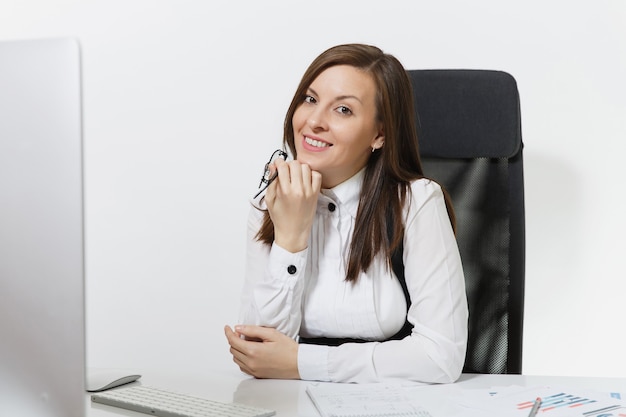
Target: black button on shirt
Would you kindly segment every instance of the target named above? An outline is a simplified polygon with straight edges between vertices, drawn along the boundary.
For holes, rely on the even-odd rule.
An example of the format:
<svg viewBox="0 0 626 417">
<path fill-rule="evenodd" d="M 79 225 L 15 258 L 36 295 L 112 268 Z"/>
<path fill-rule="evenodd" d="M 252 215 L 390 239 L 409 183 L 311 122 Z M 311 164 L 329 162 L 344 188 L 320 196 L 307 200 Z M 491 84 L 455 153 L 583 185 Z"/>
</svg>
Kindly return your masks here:
<svg viewBox="0 0 626 417">
<path fill-rule="evenodd" d="M 289 265 L 287 269 L 287 272 L 292 275 L 296 273 L 297 269 L 294 265 Z"/>
<path fill-rule="evenodd" d="M 334 212 L 336 208 L 336 205 L 333 203 L 329 203 L 328 205 L 328 209 L 330 212 Z"/>
</svg>

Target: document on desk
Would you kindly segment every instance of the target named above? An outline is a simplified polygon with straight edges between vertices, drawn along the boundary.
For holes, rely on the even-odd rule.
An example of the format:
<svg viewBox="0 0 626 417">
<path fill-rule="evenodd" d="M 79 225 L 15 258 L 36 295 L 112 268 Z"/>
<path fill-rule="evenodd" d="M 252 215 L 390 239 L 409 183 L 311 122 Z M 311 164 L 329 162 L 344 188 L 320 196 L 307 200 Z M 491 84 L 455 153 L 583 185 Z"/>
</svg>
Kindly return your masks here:
<svg viewBox="0 0 626 417">
<path fill-rule="evenodd" d="M 430 413 L 419 405 L 416 401 L 409 396 L 406 388 L 400 385 L 391 385 L 382 383 L 376 384 L 352 384 L 330 383 L 312 383 L 307 386 L 306 391 L 322 417 L 432 417 Z"/>
<path fill-rule="evenodd" d="M 527 417 L 533 405 L 536 398 L 541 398 L 541 405 L 538 411 L 537 416 L 554 417 L 626 417 L 626 404 L 618 393 L 607 393 L 588 390 L 574 389 L 566 387 L 550 387 L 544 386 L 534 387 L 509 386 L 505 387 L 494 387 L 487 389 L 474 389 L 464 390 L 458 401 L 459 405 L 475 410 L 479 410 L 502 417 Z"/>
</svg>

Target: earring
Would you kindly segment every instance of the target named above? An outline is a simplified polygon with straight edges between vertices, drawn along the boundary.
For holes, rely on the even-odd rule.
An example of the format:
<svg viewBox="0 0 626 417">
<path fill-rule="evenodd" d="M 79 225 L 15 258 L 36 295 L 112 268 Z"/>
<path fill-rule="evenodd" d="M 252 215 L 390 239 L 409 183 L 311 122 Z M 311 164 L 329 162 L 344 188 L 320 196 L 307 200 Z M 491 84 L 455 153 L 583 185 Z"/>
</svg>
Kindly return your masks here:
<svg viewBox="0 0 626 417">
<path fill-rule="evenodd" d="M 375 149 L 375 147 L 372 147 L 372 153 L 374 153 Z"/>
</svg>

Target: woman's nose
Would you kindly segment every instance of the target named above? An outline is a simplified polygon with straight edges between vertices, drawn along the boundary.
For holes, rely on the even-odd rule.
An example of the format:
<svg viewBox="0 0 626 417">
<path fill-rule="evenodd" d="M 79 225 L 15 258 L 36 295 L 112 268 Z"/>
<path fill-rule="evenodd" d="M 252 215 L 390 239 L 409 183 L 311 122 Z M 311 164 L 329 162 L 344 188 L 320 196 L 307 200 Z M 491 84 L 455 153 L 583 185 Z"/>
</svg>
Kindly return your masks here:
<svg viewBox="0 0 626 417">
<path fill-rule="evenodd" d="M 316 130 L 324 130 L 328 128 L 327 121 L 327 117 L 323 109 L 319 107 L 315 107 L 317 108 L 312 109 L 308 117 L 307 122 L 310 128 Z"/>
</svg>

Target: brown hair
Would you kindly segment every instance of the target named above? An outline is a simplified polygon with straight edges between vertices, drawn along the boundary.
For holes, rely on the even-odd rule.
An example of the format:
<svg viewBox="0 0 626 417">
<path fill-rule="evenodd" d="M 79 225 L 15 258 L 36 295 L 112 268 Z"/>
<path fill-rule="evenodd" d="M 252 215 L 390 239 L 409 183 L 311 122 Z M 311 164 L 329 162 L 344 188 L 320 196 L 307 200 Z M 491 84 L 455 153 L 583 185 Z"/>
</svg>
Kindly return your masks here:
<svg viewBox="0 0 626 417">
<path fill-rule="evenodd" d="M 377 117 L 382 124 L 385 138 L 384 146 L 372 153 L 367 162 L 349 255 L 346 280 L 355 281 L 362 270 L 366 272 L 375 256 L 382 250 L 386 255 L 387 265 L 391 267 L 391 256 L 403 239 L 402 209 L 405 203 L 411 182 L 424 176 L 419 154 L 413 99 L 413 89 L 409 78 L 402 64 L 394 57 L 373 46 L 358 44 L 346 44 L 333 47 L 320 54 L 305 71 L 287 112 L 284 123 L 284 143 L 297 159 L 292 121 L 296 109 L 303 103 L 307 90 L 312 83 L 324 70 L 337 65 L 350 65 L 371 75 L 377 87 L 376 101 Z M 258 240 L 270 245 L 274 239 L 274 227 L 269 215 L 266 211 L 263 223 L 257 235 Z M 454 215 L 448 196 L 444 193 L 449 215 L 454 228 Z"/>
</svg>

